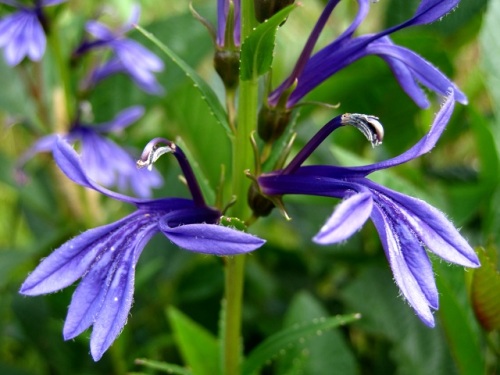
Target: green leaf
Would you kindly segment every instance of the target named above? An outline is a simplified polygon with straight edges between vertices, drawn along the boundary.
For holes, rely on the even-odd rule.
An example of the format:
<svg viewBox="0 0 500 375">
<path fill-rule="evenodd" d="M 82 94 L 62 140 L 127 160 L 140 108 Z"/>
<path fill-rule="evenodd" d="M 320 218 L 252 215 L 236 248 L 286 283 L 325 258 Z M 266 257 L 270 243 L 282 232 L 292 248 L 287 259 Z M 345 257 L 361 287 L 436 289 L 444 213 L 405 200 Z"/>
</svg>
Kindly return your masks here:
<svg viewBox="0 0 500 375">
<path fill-rule="evenodd" d="M 167 310 L 167 315 L 172 326 L 178 347 L 185 362 L 192 370 L 193 374 L 200 375 L 211 375 L 220 374 L 219 355 L 219 346 L 216 338 L 208 331 L 197 323 L 192 320 L 174 307 L 170 306 Z"/>
<path fill-rule="evenodd" d="M 481 267 L 474 270 L 471 289 L 471 295 L 473 307 L 477 318 L 485 330 L 490 331 L 500 328 L 500 274 L 497 269 L 496 249 L 492 248 L 488 251 L 480 248 L 477 252 L 481 263 Z"/>
<path fill-rule="evenodd" d="M 491 95 L 493 103 L 492 109 L 496 111 L 497 118 L 500 118 L 500 107 L 497 105 L 500 104 L 500 54 L 497 53 L 500 49 L 500 40 L 497 35 L 500 31 L 500 2 L 496 1 L 490 1 L 485 16 L 480 34 L 480 42 L 482 49 L 481 53 L 482 63 L 486 76 L 485 83 Z M 497 146 L 499 146 L 500 141 L 497 140 Z"/>
<path fill-rule="evenodd" d="M 243 43 L 241 49 L 240 79 L 244 80 L 248 80 L 264 74 L 270 70 L 272 64 L 276 33 L 279 26 L 285 21 L 288 16 L 297 6 L 295 3 L 285 8 L 263 23 L 258 26 Z"/>
<path fill-rule="evenodd" d="M 243 363 L 242 370 L 242 375 L 250 375 L 254 374 L 269 361 L 273 359 L 283 350 L 289 349 L 292 346 L 300 343 L 304 340 L 313 336 L 320 335 L 326 330 L 350 323 L 361 318 L 359 314 L 346 315 L 327 318 L 318 318 L 306 323 L 285 329 L 269 337 L 252 351 Z"/>
<path fill-rule="evenodd" d="M 211 113 L 217 121 L 225 130 L 230 137 L 232 133 L 228 121 L 227 114 L 214 91 L 212 89 L 198 74 L 198 73 L 185 62 L 172 50 L 155 37 L 154 35 L 137 25 L 136 24 L 136 29 L 159 48 L 163 52 L 193 81 L 194 85 L 201 94 L 202 99 L 208 104 Z"/>
<path fill-rule="evenodd" d="M 481 349 L 475 333 L 467 317 L 463 308 L 460 304 L 454 291 L 450 288 L 448 280 L 443 276 L 440 271 L 435 279 L 440 293 L 439 313 L 445 334 L 448 338 L 449 346 L 458 368 L 460 374 L 466 375 L 485 374 L 485 365 Z"/>
<path fill-rule="evenodd" d="M 358 372 L 355 359 L 345 342 L 343 337 L 339 330 L 334 329 L 318 336 L 312 337 L 308 340 L 304 340 L 302 344 L 287 350 L 277 362 L 277 374 L 303 373 L 307 374 L 324 375 L 331 375 L 334 367 L 336 373 L 346 375 L 357 374 Z M 306 291 L 301 291 L 295 295 L 286 314 L 284 324 L 288 328 L 305 321 L 308 321 L 328 315 L 327 311 L 315 297 Z"/>
<path fill-rule="evenodd" d="M 418 319 L 410 306 L 400 297 L 400 293 L 393 280 L 388 266 L 369 266 L 359 271 L 355 280 L 342 290 L 342 298 L 350 309 L 361 312 L 363 318 L 357 325 L 362 336 L 367 340 L 371 337 L 378 337 L 377 342 L 365 354 L 369 363 L 381 373 L 395 373 L 403 375 L 456 374 L 456 368 L 441 328 L 429 329 Z M 458 268 L 451 270 L 464 272 Z M 386 341 L 385 347 L 383 341 L 384 337 Z"/>
<path fill-rule="evenodd" d="M 193 375 L 193 373 L 187 369 L 176 365 L 163 362 L 144 359 L 139 358 L 135 360 L 135 364 L 139 365 L 143 365 L 148 368 L 165 372 L 169 374 L 186 375 Z"/>
</svg>

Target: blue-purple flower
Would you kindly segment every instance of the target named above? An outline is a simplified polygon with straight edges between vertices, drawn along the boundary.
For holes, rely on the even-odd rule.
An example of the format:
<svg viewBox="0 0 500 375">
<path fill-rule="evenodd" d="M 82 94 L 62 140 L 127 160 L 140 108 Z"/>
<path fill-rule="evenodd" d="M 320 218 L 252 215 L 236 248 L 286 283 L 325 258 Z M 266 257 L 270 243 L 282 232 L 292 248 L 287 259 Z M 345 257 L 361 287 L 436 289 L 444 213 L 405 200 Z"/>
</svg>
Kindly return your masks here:
<svg viewBox="0 0 500 375">
<path fill-rule="evenodd" d="M 107 187 L 115 186 L 121 191 L 132 190 L 138 197 L 151 197 L 151 189 L 161 187 L 163 180 L 156 170 L 149 172 L 145 170 L 137 170 L 135 161 L 130 154 L 105 136 L 111 133 L 118 133 L 142 117 L 144 110 L 142 106 L 135 106 L 124 110 L 117 114 L 114 119 L 106 123 L 90 125 L 78 120 L 74 122 L 69 131 L 64 137 L 69 143 L 80 143 L 83 165 L 86 172 L 92 179 Z M 60 134 L 51 134 L 39 139 L 18 161 L 18 166 L 21 167 L 36 154 L 40 152 L 48 152 L 52 151 Z"/>
<path fill-rule="evenodd" d="M 423 0 L 413 16 L 409 20 L 378 33 L 374 34 L 355 37 L 354 33 L 368 13 L 371 0 L 358 0 L 359 10 L 351 25 L 334 41 L 313 55 L 312 54 L 316 42 L 330 15 L 340 0 L 329 0 L 312 32 L 290 76 L 275 90 L 268 96 L 268 102 L 271 107 L 282 105 L 289 109 L 314 88 L 340 70 L 365 56 L 374 55 L 381 57 L 389 66 L 402 88 L 418 106 L 425 108 L 430 105 L 420 85 L 425 86 L 429 89 L 441 95 L 445 95 L 451 86 L 456 101 L 463 103 L 467 102 L 466 96 L 442 73 L 419 55 L 408 49 L 394 44 L 387 35 L 407 27 L 431 23 L 441 18 L 457 6 L 460 0 Z"/>
<path fill-rule="evenodd" d="M 12 0 L 0 0 L 0 3 L 10 5 L 17 8 L 17 11 L 7 16 L 0 20 L 0 48 L 4 48 L 4 56 L 8 65 L 13 66 L 17 65 L 26 57 L 33 61 L 40 61 L 46 49 L 46 38 L 44 28 L 44 16 L 42 7 L 60 4 L 66 0 L 35 0 L 33 6 L 29 7 Z"/>
<path fill-rule="evenodd" d="M 82 160 L 67 142 L 59 138 L 54 149 L 54 157 L 61 170 L 74 182 L 117 200 L 137 206 L 135 212 L 114 223 L 89 230 L 67 242 L 42 261 L 40 265 L 30 274 L 22 286 L 20 292 L 31 296 L 55 292 L 72 284 L 78 279 L 82 279 L 74 293 L 65 322 L 63 333 L 65 340 L 72 339 L 93 325 L 90 343 L 91 353 L 94 360 L 98 361 L 120 333 L 126 323 L 133 300 L 135 269 L 140 254 L 152 236 L 160 232 L 172 242 L 182 248 L 194 252 L 223 256 L 245 253 L 259 248 L 265 241 L 252 235 L 227 227 L 218 225 L 221 213 L 205 204 L 186 159 L 179 148 L 171 142 L 167 142 L 167 147 L 157 148 L 156 140 L 146 148 L 143 163 L 149 165 L 165 152 L 171 152 L 177 157 L 187 180 L 193 199 L 172 198 L 152 199 L 137 199 L 113 192 L 100 186 L 90 179 L 82 164 Z"/>
<path fill-rule="evenodd" d="M 139 6 L 134 6 L 130 19 L 123 25 L 119 28 L 112 30 L 105 25 L 97 21 L 89 21 L 86 25 L 86 31 L 95 38 L 90 41 L 86 41 L 75 51 L 74 55 L 77 56 L 91 50 L 105 48 L 110 48 L 113 52 L 113 57 L 95 70 L 89 79 L 88 85 L 94 85 L 109 76 L 118 73 L 127 73 L 139 87 L 146 92 L 152 94 L 161 94 L 163 89 L 157 80 L 154 73 L 163 71 L 164 67 L 163 61 L 155 54 L 137 42 L 126 37 L 126 33 L 130 31 L 139 20 L 140 10 Z"/>
<path fill-rule="evenodd" d="M 370 173 L 404 163 L 430 151 L 434 146 L 445 128 L 453 110 L 455 99 L 450 95 L 436 116 L 429 132 L 419 142 L 406 152 L 394 158 L 370 165 L 357 167 L 320 166 L 300 166 L 311 153 L 333 130 L 346 125 L 352 125 L 358 128 L 374 143 L 380 142 L 384 132 L 377 119 L 371 116 L 352 114 L 347 114 L 337 117 L 328 123 L 297 155 L 286 168 L 259 176 L 258 182 L 261 192 L 275 200 L 285 194 L 301 194 L 332 197 L 343 199 L 313 240 L 320 244 L 331 244 L 343 241 L 359 230 L 368 218 L 372 220 L 379 234 L 396 282 L 404 296 L 424 323 L 429 326 L 434 326 L 433 309 L 438 309 L 438 295 L 431 264 L 425 248 L 447 261 L 468 267 L 479 267 L 479 262 L 474 250 L 440 211 L 421 200 L 397 192 L 377 184 L 366 178 Z"/>
<path fill-rule="evenodd" d="M 241 38 L 241 23 L 240 0 L 217 0 L 217 21 L 216 40 L 216 44 L 219 49 L 222 49 L 233 46 L 239 47 L 241 43 L 240 36 Z M 233 8 L 231 18 L 229 16 L 231 5 L 232 2 Z M 232 22 L 228 23 L 228 18 Z"/>
</svg>

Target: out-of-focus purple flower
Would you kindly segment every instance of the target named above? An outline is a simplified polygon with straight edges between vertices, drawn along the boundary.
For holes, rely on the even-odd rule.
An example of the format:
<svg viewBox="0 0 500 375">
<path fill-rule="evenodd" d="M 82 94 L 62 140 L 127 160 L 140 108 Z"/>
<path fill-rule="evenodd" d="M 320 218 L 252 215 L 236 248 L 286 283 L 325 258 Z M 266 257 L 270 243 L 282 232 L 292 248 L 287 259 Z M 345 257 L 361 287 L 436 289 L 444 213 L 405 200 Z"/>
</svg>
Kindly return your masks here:
<svg viewBox="0 0 500 375">
<path fill-rule="evenodd" d="M 114 56 L 108 61 L 94 71 L 89 80 L 88 84 L 94 85 L 109 76 L 120 72 L 128 74 L 137 85 L 143 90 L 151 94 L 161 94 L 163 89 L 156 79 L 154 73 L 163 71 L 164 67 L 163 61 L 159 57 L 137 42 L 126 37 L 126 33 L 132 29 L 139 19 L 140 11 L 139 6 L 134 6 L 132 14 L 129 20 L 118 29 L 112 30 L 105 25 L 97 21 L 89 21 L 86 25 L 86 31 L 95 38 L 90 41 L 85 41 L 74 53 L 75 56 L 79 55 L 94 49 L 103 48 L 109 48 L 114 52 Z"/>
<path fill-rule="evenodd" d="M 107 187 L 115 186 L 121 191 L 132 190 L 138 197 L 150 197 L 153 189 L 161 186 L 163 182 L 162 178 L 155 169 L 150 173 L 144 170 L 137 169 L 135 161 L 131 155 L 111 140 L 104 136 L 110 133 L 118 133 L 142 117 L 144 110 L 142 106 L 135 106 L 124 110 L 117 114 L 114 119 L 106 123 L 91 125 L 83 123 L 79 120 L 74 123 L 68 133 L 64 135 L 67 141 L 73 143 L 80 143 L 83 164 L 87 174 L 94 180 Z M 19 160 L 17 166 L 21 167 L 36 154 L 40 152 L 48 152 L 52 151 L 59 136 L 58 134 L 53 134 L 40 138 Z"/>
<path fill-rule="evenodd" d="M 89 178 L 78 155 L 67 142 L 59 137 L 54 148 L 54 157 L 58 165 L 69 178 L 78 184 L 97 191 L 114 199 L 135 205 L 136 211 L 117 222 L 89 230 L 67 242 L 42 261 L 40 265 L 31 273 L 21 287 L 20 293 L 31 296 L 55 292 L 72 284 L 79 279 L 82 279 L 73 296 L 64 325 L 63 334 L 66 340 L 72 339 L 93 325 L 90 343 L 93 360 L 99 360 L 120 333 L 126 323 L 133 300 L 135 269 L 140 254 L 151 237 L 160 231 L 173 243 L 186 250 L 195 252 L 222 256 L 239 254 L 252 251 L 262 246 L 265 241 L 244 232 L 218 225 L 221 213 L 215 209 L 206 206 L 196 187 L 189 186 L 196 196 L 193 200 L 177 198 L 149 199 L 137 199 L 110 191 L 100 186 Z M 171 143 L 170 151 L 179 156 L 180 150 Z M 193 182 L 187 173 L 188 184 Z M 160 156 L 152 151 L 154 159 Z M 183 170 L 186 175 L 185 164 Z"/>
<path fill-rule="evenodd" d="M 216 44 L 219 49 L 223 49 L 232 46 L 239 47 L 241 43 L 240 37 L 241 27 L 241 21 L 240 0 L 217 0 L 217 21 L 216 40 Z M 229 19 L 231 2 L 233 5 L 233 13 Z M 228 23 L 228 19 L 232 20 Z"/>
<path fill-rule="evenodd" d="M 0 0 L 0 3 L 6 4 L 17 8 L 17 11 L 12 14 L 7 16 L 0 20 L 0 48 L 4 48 L 4 56 L 8 65 L 13 66 L 17 65 L 26 57 L 33 61 L 40 61 L 46 49 L 46 38 L 44 28 L 45 19 L 43 14 L 42 7 L 60 4 L 66 0 L 35 0 L 33 6 L 29 7 L 12 0 Z"/>
<path fill-rule="evenodd" d="M 423 108 L 429 107 L 429 103 L 424 92 L 419 85 L 423 85 L 441 95 L 445 95 L 451 86 L 455 100 L 465 104 L 467 100 L 465 95 L 439 70 L 417 54 L 406 48 L 396 45 L 389 39 L 388 35 L 407 27 L 431 23 L 441 18 L 457 6 L 459 0 L 444 1 L 440 0 L 423 0 L 411 19 L 376 34 L 353 37 L 354 33 L 367 14 L 369 9 L 370 0 L 358 0 L 359 10 L 351 25 L 334 41 L 313 55 L 312 54 L 314 46 L 331 13 L 340 0 L 330 0 L 327 4 L 312 32 L 290 76 L 275 90 L 269 95 L 268 102 L 272 108 L 280 103 L 289 109 L 314 88 L 340 70 L 365 56 L 374 55 L 381 57 L 389 66 L 401 86 L 417 105 Z"/>
<path fill-rule="evenodd" d="M 347 114 L 337 117 L 328 123 L 297 155 L 285 169 L 263 175 L 258 178 L 260 189 L 266 196 L 279 197 L 285 194 L 301 194 L 342 198 L 343 200 L 336 208 L 314 239 L 318 244 L 331 244 L 343 241 L 359 230 L 368 218 L 372 220 L 379 234 L 396 282 L 404 296 L 424 323 L 429 326 L 434 326 L 434 318 L 431 309 L 438 309 L 438 296 L 431 264 L 425 248 L 447 261 L 468 267 L 479 267 L 479 261 L 473 249 L 441 212 L 423 201 L 402 194 L 379 185 L 366 178 L 367 174 L 407 162 L 428 152 L 433 148 L 443 131 L 453 111 L 454 98 L 450 95 L 436 116 L 429 133 L 410 149 L 397 157 L 377 163 L 361 167 L 317 166 L 300 166 L 311 153 L 333 130 L 346 125 L 352 125 L 358 128 L 374 143 L 380 142 L 384 131 L 375 117 L 355 114 Z"/>
</svg>

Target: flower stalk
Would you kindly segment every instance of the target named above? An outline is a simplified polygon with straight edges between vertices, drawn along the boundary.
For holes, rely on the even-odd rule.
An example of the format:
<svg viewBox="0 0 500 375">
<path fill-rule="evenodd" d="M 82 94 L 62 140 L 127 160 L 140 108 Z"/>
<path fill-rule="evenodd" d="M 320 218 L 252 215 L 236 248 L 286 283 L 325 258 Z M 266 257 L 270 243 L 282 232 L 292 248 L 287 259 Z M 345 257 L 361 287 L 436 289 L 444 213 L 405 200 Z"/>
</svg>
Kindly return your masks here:
<svg viewBox="0 0 500 375">
<path fill-rule="evenodd" d="M 254 159 L 252 146 L 250 140 L 251 133 L 256 129 L 258 104 L 258 77 L 254 76 L 250 79 L 244 81 L 240 79 L 239 86 L 239 97 L 236 124 L 236 130 L 233 142 L 232 157 L 233 162 L 232 169 L 232 192 L 237 198 L 230 215 L 243 219 L 248 218 L 251 213 L 246 200 L 248 190 L 250 186 L 250 182 L 245 176 L 244 172 L 252 168 Z M 244 272 L 245 256 L 237 256 L 227 259 L 225 266 L 225 288 L 226 314 L 224 334 L 223 363 L 224 375 L 240 375 L 240 367 L 242 348 L 241 327 L 242 301 L 244 282 Z M 241 0 L 241 41 L 245 40 L 252 31 L 254 19 L 253 10 L 253 0 Z"/>
</svg>

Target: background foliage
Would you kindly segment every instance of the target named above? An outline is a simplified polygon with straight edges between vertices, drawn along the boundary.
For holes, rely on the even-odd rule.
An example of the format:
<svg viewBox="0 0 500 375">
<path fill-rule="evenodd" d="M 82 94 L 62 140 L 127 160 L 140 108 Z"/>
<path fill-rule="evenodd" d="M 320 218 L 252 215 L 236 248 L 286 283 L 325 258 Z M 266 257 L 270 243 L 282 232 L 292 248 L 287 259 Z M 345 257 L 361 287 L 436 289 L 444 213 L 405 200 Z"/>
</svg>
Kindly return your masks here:
<svg viewBox="0 0 500 375">
<path fill-rule="evenodd" d="M 298 197 L 286 200 L 293 220 L 287 223 L 277 212 L 256 224 L 252 231 L 269 240 L 266 246 L 248 257 L 243 324 L 246 352 L 282 328 L 319 317 L 361 312 L 362 318 L 356 323 L 303 338 L 295 346 L 279 352 L 274 361 L 262 370 L 268 374 L 497 374 L 500 344 L 498 330 L 486 333 L 473 315 L 469 294 L 474 272 L 436 261 L 434 265 L 441 297 L 436 329 L 427 329 L 398 295 L 374 227 L 370 224 L 344 244 L 321 248 L 310 241 L 337 203 L 327 199 Z M 88 353 L 88 334 L 64 343 L 61 332 L 73 288 L 49 296 L 28 298 L 16 294 L 21 283 L 38 262 L 60 244 L 89 227 L 110 222 L 129 210 L 122 203 L 101 199 L 98 206 L 89 208 L 84 220 L 74 220 L 54 178 L 57 173 L 49 155 L 40 155 L 28 163 L 29 182 L 20 186 L 13 177 L 15 159 L 42 133 L 33 118 L 34 104 L 24 87 L 22 70 L 8 68 L 0 58 L 0 206 L 0 374 L 102 374 L 136 372 L 152 374 L 159 370 L 133 363 L 136 357 L 181 364 L 186 360 L 178 325 L 195 323 L 205 329 L 208 343 L 217 332 L 223 285 L 222 260 L 181 251 L 159 235 L 147 246 L 137 268 L 135 301 L 126 329 L 99 363 L 94 363 Z M 394 35 L 395 41 L 418 52 L 454 79 L 469 97 L 469 106 L 458 106 L 445 134 L 432 153 L 409 164 L 376 174 L 376 180 L 407 194 L 420 197 L 446 212 L 473 246 L 486 246 L 491 276 L 482 283 L 489 283 L 497 276 L 495 262 L 500 244 L 500 186 L 499 182 L 500 118 L 500 3 L 492 0 L 462 0 L 457 10 L 435 25 L 405 30 Z M 120 109 L 139 103 L 147 108 L 146 116 L 117 140 L 121 144 L 139 149 L 156 136 L 182 139 L 212 188 L 220 181 L 220 166 L 229 156 L 229 142 L 189 79 L 165 56 L 167 68 L 159 78 L 167 93 L 162 97 L 146 96 L 125 77 L 116 76 L 100 84 L 89 98 L 96 122 L 110 120 Z M 348 165 L 390 157 L 407 149 L 427 130 L 436 108 L 421 112 L 400 90 L 386 65 L 374 57 L 368 57 L 343 70 L 308 96 L 312 100 L 341 104 L 337 112 L 367 113 L 379 116 L 387 131 L 383 146 L 374 150 L 355 130 L 341 130 L 331 137 L 330 143 L 315 154 L 317 162 Z M 141 25 L 177 53 L 221 93 L 223 88 L 212 67 L 213 46 L 206 30 L 190 16 L 187 1 L 163 2 L 143 0 Z M 278 83 L 289 71 L 322 7 L 320 0 L 305 0 L 278 32 L 273 79 Z M 71 1 L 68 10 L 58 16 L 57 30 L 69 50 L 79 42 L 83 23 L 94 14 L 101 1 Z M 374 31 L 408 17 L 419 2 L 415 0 L 383 0 L 374 5 L 363 31 Z M 297 118 L 298 147 L 334 115 L 331 109 L 305 105 Z M 326 43 L 348 26 L 357 5 L 352 1 L 342 1 L 320 41 Z M 167 183 L 156 195 L 186 195 L 174 165 L 164 161 L 158 165 Z M 194 5 L 198 12 L 215 22 L 215 1 L 197 0 Z M 46 83 L 50 86 L 54 73 L 50 55 L 45 57 L 42 66 Z M 131 5 L 129 0 L 107 1 L 126 17 Z M 135 31 L 131 36 L 155 49 L 142 35 Z M 8 10 L 2 5 L 0 15 Z"/>
</svg>

